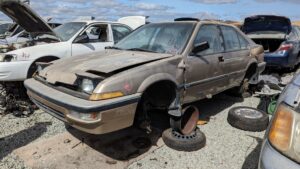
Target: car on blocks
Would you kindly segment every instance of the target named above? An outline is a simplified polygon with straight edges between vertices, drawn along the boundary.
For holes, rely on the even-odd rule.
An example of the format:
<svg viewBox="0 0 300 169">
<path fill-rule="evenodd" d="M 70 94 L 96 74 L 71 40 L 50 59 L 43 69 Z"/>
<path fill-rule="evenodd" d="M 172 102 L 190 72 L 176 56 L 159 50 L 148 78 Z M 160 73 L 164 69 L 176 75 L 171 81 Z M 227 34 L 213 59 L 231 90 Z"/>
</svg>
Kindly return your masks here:
<svg viewBox="0 0 300 169">
<path fill-rule="evenodd" d="M 234 26 L 214 21 L 202 21 L 192 18 L 178 18 L 174 22 L 156 23 L 147 24 L 132 33 L 113 46 L 108 47 L 105 51 L 58 60 L 47 64 L 40 64 L 36 75 L 24 83 L 29 96 L 36 105 L 46 112 L 77 129 L 92 134 L 105 134 L 129 127 L 135 124 L 149 128 L 155 119 L 151 119 L 150 112 L 158 109 L 162 110 L 169 115 L 171 128 L 163 132 L 163 139 L 167 145 L 178 150 L 193 151 L 205 146 L 205 136 L 197 127 L 199 113 L 196 107 L 186 105 L 195 101 L 211 97 L 216 94 L 233 88 L 237 94 L 242 95 L 247 89 L 248 83 L 257 83 L 258 77 L 265 67 L 263 47 L 255 43 Z M 149 126 L 141 125 L 147 122 Z"/>
</svg>

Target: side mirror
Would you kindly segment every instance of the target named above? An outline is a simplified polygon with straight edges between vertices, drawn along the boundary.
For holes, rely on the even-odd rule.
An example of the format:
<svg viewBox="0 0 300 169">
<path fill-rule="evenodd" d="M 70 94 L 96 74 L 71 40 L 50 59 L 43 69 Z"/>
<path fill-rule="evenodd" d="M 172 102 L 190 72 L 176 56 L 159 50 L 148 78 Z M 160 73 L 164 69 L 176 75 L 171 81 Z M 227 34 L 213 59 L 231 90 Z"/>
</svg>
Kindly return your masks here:
<svg viewBox="0 0 300 169">
<path fill-rule="evenodd" d="M 194 45 L 194 47 L 192 51 L 193 54 L 197 54 L 198 53 L 206 50 L 210 48 L 209 43 L 206 41 L 199 43 Z"/>
<path fill-rule="evenodd" d="M 89 41 L 89 37 L 87 35 L 83 34 L 84 35 L 81 35 L 76 38 L 75 37 L 74 43 L 88 43 Z"/>
</svg>

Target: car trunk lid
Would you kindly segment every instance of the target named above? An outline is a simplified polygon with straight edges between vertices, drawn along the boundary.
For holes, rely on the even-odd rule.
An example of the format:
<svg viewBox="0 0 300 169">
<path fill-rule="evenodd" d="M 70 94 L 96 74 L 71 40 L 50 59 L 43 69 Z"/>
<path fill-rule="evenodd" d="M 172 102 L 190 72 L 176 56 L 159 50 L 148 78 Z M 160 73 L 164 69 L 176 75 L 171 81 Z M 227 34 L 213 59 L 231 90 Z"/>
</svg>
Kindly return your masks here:
<svg viewBox="0 0 300 169">
<path fill-rule="evenodd" d="M 290 19 L 285 17 L 280 16 L 264 15 L 259 15 L 255 16 L 249 17 L 245 19 L 244 24 L 242 30 L 247 34 L 255 32 L 272 31 L 279 32 L 283 33 L 288 34 L 290 33 L 292 29 L 292 25 Z"/>
</svg>

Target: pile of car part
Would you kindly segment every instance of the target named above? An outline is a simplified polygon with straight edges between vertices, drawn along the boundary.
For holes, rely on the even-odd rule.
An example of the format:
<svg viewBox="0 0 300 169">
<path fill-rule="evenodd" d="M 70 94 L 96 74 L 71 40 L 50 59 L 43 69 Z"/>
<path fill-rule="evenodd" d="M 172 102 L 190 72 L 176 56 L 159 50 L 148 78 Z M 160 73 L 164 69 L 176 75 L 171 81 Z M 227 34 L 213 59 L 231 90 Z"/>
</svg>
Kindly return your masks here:
<svg viewBox="0 0 300 169">
<path fill-rule="evenodd" d="M 8 83 L 1 83 L 0 86 L 0 114 L 4 114 L 13 113 L 15 116 L 20 117 L 26 117 L 30 115 L 34 112 L 35 108 L 35 107 L 31 102 L 27 95 L 26 96 L 26 91 L 22 83 L 20 82 L 10 82 Z"/>
</svg>

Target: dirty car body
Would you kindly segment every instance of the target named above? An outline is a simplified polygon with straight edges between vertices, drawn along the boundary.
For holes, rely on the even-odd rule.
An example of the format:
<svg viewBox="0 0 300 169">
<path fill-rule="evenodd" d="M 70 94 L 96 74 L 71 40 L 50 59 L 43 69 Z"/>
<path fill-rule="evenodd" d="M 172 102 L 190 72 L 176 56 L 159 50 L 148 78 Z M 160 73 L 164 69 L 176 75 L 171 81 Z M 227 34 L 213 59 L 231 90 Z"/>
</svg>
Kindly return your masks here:
<svg viewBox="0 0 300 169">
<path fill-rule="evenodd" d="M 0 81 L 9 82 L 23 81 L 31 76 L 36 70 L 36 62 L 50 62 L 65 57 L 70 57 L 82 54 L 86 54 L 103 50 L 107 46 L 111 46 L 118 41 L 130 33 L 132 30 L 129 25 L 122 24 L 117 22 L 88 20 L 89 21 L 75 21 L 64 24 L 54 29 L 27 5 L 18 0 L 0 0 L 0 10 L 12 19 L 30 35 L 30 40 L 16 43 L 0 45 Z"/>
<path fill-rule="evenodd" d="M 277 68 L 293 68 L 299 63 L 300 59 L 300 33 L 298 28 L 292 26 L 290 19 L 282 16 L 264 15 L 259 15 L 246 18 L 242 30 L 255 42 L 263 46 L 265 51 L 265 61 L 268 67 Z"/>
<path fill-rule="evenodd" d="M 156 109 L 168 109 L 175 98 L 179 98 L 182 105 L 205 98 L 209 98 L 213 95 L 240 85 L 248 71 L 252 78 L 257 78 L 258 74 L 264 70 L 263 53 L 262 47 L 257 45 L 236 28 L 232 26 L 209 21 L 182 21 L 151 24 L 146 25 L 138 29 L 109 49 L 94 54 L 62 59 L 54 62 L 49 65 L 41 65 L 38 73 L 34 78 L 25 81 L 25 86 L 30 97 L 39 107 L 54 116 L 80 130 L 94 134 L 102 134 L 119 130 L 133 125 L 141 107 L 150 107 Z"/>
<path fill-rule="evenodd" d="M 280 97 L 277 103 L 277 109 L 272 119 L 269 127 L 266 133 L 265 139 L 263 140 L 259 163 L 259 169 L 280 169 L 285 168 L 292 169 L 296 169 L 300 168 L 300 135 L 299 131 L 300 127 L 300 111 L 299 107 L 300 99 L 299 95 L 300 93 L 300 74 L 297 74 L 289 85 L 285 88 Z"/>
</svg>

